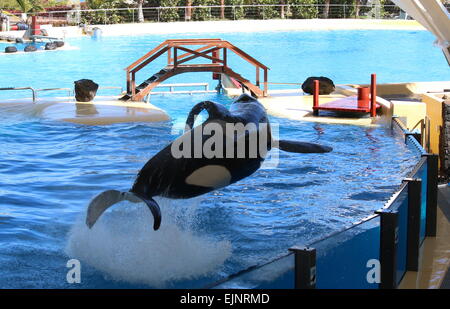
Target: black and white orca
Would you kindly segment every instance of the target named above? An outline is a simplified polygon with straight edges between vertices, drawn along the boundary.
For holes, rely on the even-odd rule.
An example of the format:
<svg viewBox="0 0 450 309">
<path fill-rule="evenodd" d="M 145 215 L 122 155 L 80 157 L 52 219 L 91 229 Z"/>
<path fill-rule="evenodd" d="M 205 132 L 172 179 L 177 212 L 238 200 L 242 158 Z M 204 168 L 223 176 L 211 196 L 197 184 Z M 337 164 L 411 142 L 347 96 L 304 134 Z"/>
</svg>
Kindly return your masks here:
<svg viewBox="0 0 450 309">
<path fill-rule="evenodd" d="M 256 99 L 244 93 L 232 103 L 229 110 L 223 105 L 208 101 L 201 102 L 195 105 L 190 112 L 187 119 L 185 133 L 164 148 L 147 162 L 138 174 L 133 186 L 128 192 L 122 192 L 115 190 L 108 190 L 101 193 L 94 198 L 88 207 L 86 223 L 90 229 L 106 209 L 119 202 L 125 200 L 136 203 L 143 202 L 148 206 L 154 217 L 154 231 L 159 228 L 161 221 L 161 214 L 159 206 L 152 197 L 159 196 L 176 199 L 185 199 L 195 197 L 232 184 L 252 174 L 259 169 L 268 152 L 273 146 L 285 151 L 299 153 L 324 153 L 332 151 L 331 147 L 311 143 L 285 140 L 273 141 L 270 126 L 265 109 Z M 193 127 L 196 118 L 204 109 L 208 114 L 208 119 L 200 125 Z M 230 124 L 245 126 L 246 130 L 238 130 L 225 134 L 226 130 Z M 198 148 L 190 146 L 200 145 L 199 149 L 209 145 L 214 155 L 198 153 Z M 243 153 L 239 152 L 239 145 L 245 145 Z M 257 149 L 251 150 L 255 144 Z M 256 137 L 257 143 L 253 143 Z"/>
</svg>

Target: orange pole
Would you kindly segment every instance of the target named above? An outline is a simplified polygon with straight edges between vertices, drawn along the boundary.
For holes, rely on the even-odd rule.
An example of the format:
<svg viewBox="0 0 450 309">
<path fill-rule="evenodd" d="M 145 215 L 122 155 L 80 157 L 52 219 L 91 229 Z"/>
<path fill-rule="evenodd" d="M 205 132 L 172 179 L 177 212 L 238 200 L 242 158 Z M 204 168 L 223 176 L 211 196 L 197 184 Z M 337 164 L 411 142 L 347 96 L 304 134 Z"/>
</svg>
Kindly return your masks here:
<svg viewBox="0 0 450 309">
<path fill-rule="evenodd" d="M 319 98 L 319 80 L 314 80 L 313 95 L 313 115 L 318 116 Z"/>
<path fill-rule="evenodd" d="M 376 87 L 376 74 L 371 74 L 371 109 L 370 111 L 371 117 L 376 117 L 376 98 L 377 94 Z"/>
</svg>

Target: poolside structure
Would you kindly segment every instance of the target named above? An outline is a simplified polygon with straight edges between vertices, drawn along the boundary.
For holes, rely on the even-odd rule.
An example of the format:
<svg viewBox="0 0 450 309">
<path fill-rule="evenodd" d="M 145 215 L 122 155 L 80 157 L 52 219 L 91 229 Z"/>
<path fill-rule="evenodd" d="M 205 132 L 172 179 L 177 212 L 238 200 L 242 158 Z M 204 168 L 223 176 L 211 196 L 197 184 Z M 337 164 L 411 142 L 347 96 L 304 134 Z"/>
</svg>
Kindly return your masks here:
<svg viewBox="0 0 450 309">
<path fill-rule="evenodd" d="M 268 72 L 269 68 L 251 56 L 229 42 L 221 39 L 174 39 L 165 41 L 134 62 L 126 68 L 127 82 L 127 94 L 120 98 L 123 100 L 142 101 L 157 85 L 171 77 L 179 74 L 191 72 L 213 72 L 213 79 L 220 79 L 220 74 L 225 74 L 238 82 L 254 96 L 259 98 L 267 96 L 268 80 Z M 227 61 L 227 50 L 232 52 L 256 67 L 256 83 L 254 84 L 230 68 Z M 136 73 L 164 54 L 167 54 L 167 65 L 157 73 L 153 75 L 137 86 L 136 85 Z M 201 58 L 208 60 L 208 63 L 185 64 L 190 61 Z M 263 69 L 263 89 L 261 89 L 260 72 Z M 197 46 L 196 50 L 185 46 Z M 179 52 L 185 52 L 180 55 Z"/>
<path fill-rule="evenodd" d="M 376 101 L 376 74 L 371 74 L 371 87 L 361 87 L 357 88 L 358 92 L 358 96 L 351 96 L 339 99 L 319 105 L 319 81 L 317 80 L 314 81 L 313 105 L 313 114 L 318 117 L 319 110 L 322 110 L 338 112 L 366 113 L 370 113 L 371 118 L 376 116 L 376 110 L 381 107 Z M 369 99 L 369 89 L 370 91 L 370 102 Z"/>
</svg>

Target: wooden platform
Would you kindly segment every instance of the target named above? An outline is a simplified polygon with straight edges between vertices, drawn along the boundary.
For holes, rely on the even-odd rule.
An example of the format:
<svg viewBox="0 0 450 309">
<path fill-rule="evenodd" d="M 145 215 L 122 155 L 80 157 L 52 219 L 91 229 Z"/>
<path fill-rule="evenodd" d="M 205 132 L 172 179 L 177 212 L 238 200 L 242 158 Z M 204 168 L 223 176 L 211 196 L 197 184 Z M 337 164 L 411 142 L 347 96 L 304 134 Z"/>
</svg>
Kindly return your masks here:
<svg viewBox="0 0 450 309">
<path fill-rule="evenodd" d="M 358 100 L 357 96 L 352 96 L 344 98 L 320 104 L 319 106 L 313 106 L 313 110 L 317 111 L 321 110 L 341 112 L 367 113 L 371 112 L 370 111 L 370 105 L 364 106 L 358 106 Z M 379 109 L 381 106 L 377 102 L 376 109 Z"/>
</svg>

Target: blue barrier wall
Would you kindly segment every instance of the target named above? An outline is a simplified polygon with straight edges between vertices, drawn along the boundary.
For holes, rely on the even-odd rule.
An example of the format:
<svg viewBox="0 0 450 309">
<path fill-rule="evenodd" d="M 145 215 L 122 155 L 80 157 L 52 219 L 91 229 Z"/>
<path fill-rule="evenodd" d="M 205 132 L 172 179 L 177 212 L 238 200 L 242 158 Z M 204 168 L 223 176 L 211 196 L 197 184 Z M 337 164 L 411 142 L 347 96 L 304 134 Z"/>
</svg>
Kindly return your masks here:
<svg viewBox="0 0 450 309">
<path fill-rule="evenodd" d="M 392 129 L 405 133 L 405 142 L 421 159 L 407 177 L 421 181 L 421 185 L 411 186 L 407 180 L 388 201 L 381 211 L 361 221 L 342 231 L 332 234 L 325 238 L 305 245 L 306 249 L 301 256 L 296 249 L 291 253 L 262 265 L 252 267 L 213 285 L 214 288 L 266 288 L 270 289 L 299 287 L 331 289 L 335 288 L 368 289 L 375 289 L 383 287 L 395 287 L 400 283 L 406 272 L 418 259 L 418 250 L 413 250 L 421 244 L 427 235 L 427 230 L 432 231 L 435 227 L 435 218 L 427 218 L 428 212 L 437 206 L 427 204 L 434 199 L 429 196 L 436 193 L 432 185 L 430 190 L 429 184 L 437 183 L 437 157 L 431 158 L 435 170 L 429 170 L 429 156 L 415 138 L 398 119 L 394 118 Z M 393 226 L 384 227 L 381 218 L 383 210 L 397 215 Z M 388 259 L 381 265 L 382 248 L 389 248 Z M 410 208 L 420 202 L 420 215 L 414 216 L 414 212 Z M 383 272 L 388 281 L 392 278 L 391 282 L 380 282 Z M 311 250 L 315 252 L 311 255 L 304 257 L 304 252 Z M 409 192 L 415 188 L 420 188 L 420 192 Z M 306 284 L 299 284 L 299 280 L 307 280 Z M 308 265 L 306 276 L 303 265 Z M 391 271 L 391 276 L 386 276 L 386 270 Z M 384 228 L 392 234 L 382 233 Z M 417 201 L 418 197 L 417 193 L 420 193 L 420 201 Z M 414 231 L 417 226 L 420 231 Z M 416 200 L 410 196 L 417 196 Z M 311 263 L 311 256 L 315 263 Z M 428 179 L 432 175 L 432 181 Z M 386 257 L 384 250 L 382 255 Z"/>
</svg>

